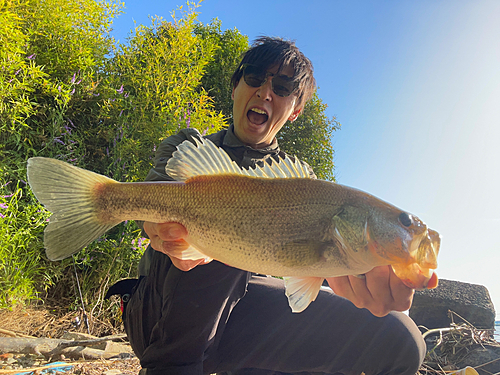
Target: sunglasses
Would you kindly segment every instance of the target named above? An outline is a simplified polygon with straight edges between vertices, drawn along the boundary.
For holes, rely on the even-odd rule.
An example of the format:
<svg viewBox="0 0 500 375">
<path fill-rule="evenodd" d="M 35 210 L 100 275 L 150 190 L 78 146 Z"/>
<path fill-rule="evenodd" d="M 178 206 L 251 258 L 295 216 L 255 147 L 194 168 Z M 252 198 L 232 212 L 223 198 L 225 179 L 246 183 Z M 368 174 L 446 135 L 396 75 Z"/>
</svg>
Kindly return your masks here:
<svg viewBox="0 0 500 375">
<path fill-rule="evenodd" d="M 267 82 L 268 77 L 272 77 L 271 83 L 273 92 L 277 95 L 281 97 L 286 97 L 292 94 L 296 89 L 299 83 L 292 78 L 285 75 L 276 75 L 254 65 L 246 64 L 242 66 L 243 73 L 243 77 L 246 84 L 252 87 L 259 87 L 263 85 Z"/>
</svg>

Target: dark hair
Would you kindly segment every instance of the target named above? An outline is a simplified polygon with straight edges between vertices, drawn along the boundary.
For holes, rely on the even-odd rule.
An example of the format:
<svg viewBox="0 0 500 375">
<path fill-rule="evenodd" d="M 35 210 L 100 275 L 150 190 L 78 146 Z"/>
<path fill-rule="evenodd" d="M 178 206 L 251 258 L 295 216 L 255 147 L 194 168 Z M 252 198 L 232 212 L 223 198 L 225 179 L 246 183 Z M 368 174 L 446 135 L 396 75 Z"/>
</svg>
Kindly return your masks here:
<svg viewBox="0 0 500 375">
<path fill-rule="evenodd" d="M 316 89 L 316 85 L 313 73 L 313 67 L 311 61 L 298 49 L 293 41 L 285 40 L 281 38 L 271 37 L 260 37 L 254 41 L 251 48 L 245 52 L 239 65 L 233 74 L 231 80 L 234 89 L 237 85 L 242 77 L 244 64 L 252 64 L 266 70 L 274 66 L 278 65 L 278 73 L 282 71 L 285 67 L 290 66 L 294 69 L 293 79 L 299 83 L 296 94 L 297 98 L 297 106 L 303 106 L 312 96 Z"/>
</svg>

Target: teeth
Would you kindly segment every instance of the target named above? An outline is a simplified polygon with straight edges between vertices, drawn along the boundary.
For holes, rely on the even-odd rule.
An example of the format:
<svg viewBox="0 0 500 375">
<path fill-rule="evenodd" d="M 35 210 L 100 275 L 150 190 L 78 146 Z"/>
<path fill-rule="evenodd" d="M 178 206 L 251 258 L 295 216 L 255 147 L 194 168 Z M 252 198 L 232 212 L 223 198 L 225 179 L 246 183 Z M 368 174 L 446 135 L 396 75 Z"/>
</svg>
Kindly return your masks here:
<svg viewBox="0 0 500 375">
<path fill-rule="evenodd" d="M 267 114 L 266 112 L 260 109 L 256 108 L 252 108 L 251 111 L 261 114 Z"/>
</svg>

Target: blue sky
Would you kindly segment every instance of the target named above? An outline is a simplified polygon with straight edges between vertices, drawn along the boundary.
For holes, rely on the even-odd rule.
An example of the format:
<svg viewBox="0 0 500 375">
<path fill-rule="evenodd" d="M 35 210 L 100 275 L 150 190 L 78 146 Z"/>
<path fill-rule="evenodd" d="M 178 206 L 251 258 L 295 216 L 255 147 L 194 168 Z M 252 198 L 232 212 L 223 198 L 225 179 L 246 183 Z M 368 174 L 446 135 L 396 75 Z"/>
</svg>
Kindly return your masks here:
<svg viewBox="0 0 500 375">
<path fill-rule="evenodd" d="M 320 96 L 328 106 L 327 115 L 335 116 L 343 127 L 332 136 L 335 151 L 336 175 L 339 183 L 364 190 L 418 216 L 443 236 L 438 271 L 438 277 L 484 285 L 488 288 L 500 316 L 500 166 L 500 10 L 500 1 L 473 0 L 329 1 L 310 0 L 306 2 L 294 0 L 240 2 L 232 0 L 205 0 L 200 8 L 199 20 L 206 23 L 216 17 L 220 19 L 224 29 L 236 28 L 252 40 L 261 35 L 279 36 L 295 40 L 297 45 L 313 62 Z M 170 21 L 170 13 L 184 2 L 179 0 L 169 1 L 125 0 L 125 12 L 115 20 L 113 35 L 123 43 L 135 23 L 150 25 L 149 16 L 159 15 Z"/>
</svg>

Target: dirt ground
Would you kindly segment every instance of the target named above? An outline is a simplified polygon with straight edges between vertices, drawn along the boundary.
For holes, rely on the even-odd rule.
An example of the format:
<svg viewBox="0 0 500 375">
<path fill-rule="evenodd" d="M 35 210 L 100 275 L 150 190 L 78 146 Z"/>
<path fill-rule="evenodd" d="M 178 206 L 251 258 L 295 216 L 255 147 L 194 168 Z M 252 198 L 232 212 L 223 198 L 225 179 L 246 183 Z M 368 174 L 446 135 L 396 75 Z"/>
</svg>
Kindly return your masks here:
<svg viewBox="0 0 500 375">
<path fill-rule="evenodd" d="M 13 332 L 18 337 L 59 338 L 66 332 L 77 332 L 90 333 L 94 336 L 100 337 L 111 335 L 123 334 L 123 327 L 108 321 L 100 321 L 88 317 L 89 329 L 85 324 L 85 316 L 80 312 L 72 312 L 64 314 L 58 314 L 59 309 L 43 308 L 19 308 L 14 310 L 0 309 L 0 337 L 12 337 Z M 34 355 L 4 353 L 0 355 L 0 374 L 13 374 L 28 371 L 33 374 L 42 374 L 45 365 L 58 361 L 68 362 L 72 366 L 71 370 L 63 372 L 66 374 L 97 375 L 103 374 L 108 375 L 116 375 L 120 374 L 133 375 L 137 374 L 141 368 L 139 361 L 135 356 L 128 358 L 115 358 L 107 360 L 76 360 L 64 358 L 45 358 Z M 52 371 L 48 373 L 64 373 Z"/>
</svg>

